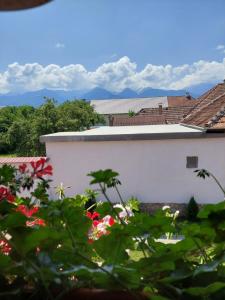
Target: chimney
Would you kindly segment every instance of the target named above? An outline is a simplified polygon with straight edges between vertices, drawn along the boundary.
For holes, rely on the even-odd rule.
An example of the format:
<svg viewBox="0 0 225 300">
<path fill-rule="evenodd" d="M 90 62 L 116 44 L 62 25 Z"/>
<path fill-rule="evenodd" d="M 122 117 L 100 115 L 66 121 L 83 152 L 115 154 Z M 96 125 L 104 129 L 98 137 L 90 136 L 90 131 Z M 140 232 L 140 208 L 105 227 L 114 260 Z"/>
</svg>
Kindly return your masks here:
<svg viewBox="0 0 225 300">
<path fill-rule="evenodd" d="M 191 94 L 190 96 L 189 92 L 186 92 L 186 98 L 190 100 L 191 98 Z"/>
<path fill-rule="evenodd" d="M 162 103 L 159 103 L 159 107 L 158 105 L 159 111 L 159 115 L 162 115 L 163 109 Z"/>
</svg>

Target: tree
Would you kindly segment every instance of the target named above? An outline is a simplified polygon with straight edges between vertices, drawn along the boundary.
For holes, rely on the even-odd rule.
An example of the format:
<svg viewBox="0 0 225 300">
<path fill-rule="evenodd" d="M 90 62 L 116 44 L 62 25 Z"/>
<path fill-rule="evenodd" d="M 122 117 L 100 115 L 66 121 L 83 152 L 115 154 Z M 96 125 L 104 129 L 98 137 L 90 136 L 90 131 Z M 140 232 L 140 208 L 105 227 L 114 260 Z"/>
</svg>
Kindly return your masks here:
<svg viewBox="0 0 225 300">
<path fill-rule="evenodd" d="M 1 108 L 0 123 L 0 153 L 4 154 L 11 153 L 24 156 L 32 156 L 37 155 L 41 156 L 45 155 L 45 146 L 39 142 L 40 135 L 48 134 L 60 131 L 79 131 L 91 128 L 90 127 L 100 123 L 104 123 L 104 119 L 94 111 L 94 108 L 87 102 L 80 100 L 67 101 L 61 105 L 57 105 L 57 102 L 53 99 L 46 99 L 46 102 L 38 108 L 30 107 L 32 106 L 10 107 Z"/>
</svg>

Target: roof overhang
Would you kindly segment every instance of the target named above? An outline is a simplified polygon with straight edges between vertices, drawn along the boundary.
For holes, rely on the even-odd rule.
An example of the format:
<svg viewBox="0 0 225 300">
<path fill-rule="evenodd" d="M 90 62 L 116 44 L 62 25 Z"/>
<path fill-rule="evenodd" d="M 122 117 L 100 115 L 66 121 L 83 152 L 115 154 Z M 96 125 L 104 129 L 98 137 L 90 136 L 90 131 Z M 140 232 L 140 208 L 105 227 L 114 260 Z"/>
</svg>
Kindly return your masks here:
<svg viewBox="0 0 225 300">
<path fill-rule="evenodd" d="M 31 8 L 45 4 L 51 1 L 53 0 L 50 0 L 13 0 L 3 0 L 5 1 L 0 1 L 0 11 L 9 11 L 26 9 Z"/>
<path fill-rule="evenodd" d="M 172 127 L 170 127 L 174 125 L 163 125 L 164 127 L 157 125 L 149 125 L 149 127 L 139 126 L 133 126 L 132 131 L 128 127 L 130 126 L 110 127 L 107 128 L 101 127 L 81 132 L 65 132 L 57 133 L 46 135 L 40 136 L 40 141 L 43 143 L 68 142 L 93 142 L 116 141 L 124 141 L 147 140 L 160 140 L 183 139 L 197 139 L 201 138 L 216 137 L 211 134 L 207 134 L 205 128 L 195 128 L 188 126 L 179 125 Z M 225 137 L 223 133 L 222 135 L 221 137 Z"/>
</svg>

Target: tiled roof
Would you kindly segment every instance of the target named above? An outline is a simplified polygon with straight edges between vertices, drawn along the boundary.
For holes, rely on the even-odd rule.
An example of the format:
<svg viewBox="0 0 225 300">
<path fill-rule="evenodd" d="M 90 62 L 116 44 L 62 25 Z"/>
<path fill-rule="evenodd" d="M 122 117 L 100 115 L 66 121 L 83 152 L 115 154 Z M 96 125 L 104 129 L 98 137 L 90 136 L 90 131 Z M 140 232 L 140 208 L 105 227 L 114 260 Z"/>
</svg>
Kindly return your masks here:
<svg viewBox="0 0 225 300">
<path fill-rule="evenodd" d="M 192 108 L 194 106 L 176 106 L 174 107 L 162 108 L 161 113 L 161 117 L 162 115 L 165 119 L 165 123 L 170 124 L 176 124 L 180 122 L 189 112 Z M 143 108 L 138 115 L 147 116 L 151 116 L 158 115 L 159 113 L 159 108 L 150 109 L 146 108 Z"/>
<path fill-rule="evenodd" d="M 225 129 L 225 120 L 224 115 L 225 117 L 225 92 L 221 95 L 211 100 L 208 99 L 207 102 L 205 100 L 205 105 L 201 105 L 195 108 L 195 110 L 190 113 L 181 123 L 195 125 L 204 127 L 221 129 Z"/>
<path fill-rule="evenodd" d="M 136 115 L 131 117 L 123 116 L 114 116 L 113 119 L 113 126 L 123 126 L 142 125 L 149 125 L 166 124 L 166 121 L 165 116 L 161 115 Z"/>
<path fill-rule="evenodd" d="M 199 111 L 200 108 L 203 107 L 211 101 L 224 94 L 225 92 L 225 83 L 223 82 L 218 84 L 206 92 L 201 96 L 197 99 L 198 101 L 197 105 L 193 107 L 193 109 L 189 112 L 191 113 L 196 113 L 194 112 Z"/>
<path fill-rule="evenodd" d="M 195 106 L 198 102 L 197 100 L 192 97 L 187 95 L 188 96 L 169 96 L 167 97 L 168 101 L 168 105 L 169 107 L 186 106 Z"/>
<path fill-rule="evenodd" d="M 27 163 L 39 161 L 38 160 L 43 157 L 0 157 L 0 164 L 16 164 Z"/>
</svg>

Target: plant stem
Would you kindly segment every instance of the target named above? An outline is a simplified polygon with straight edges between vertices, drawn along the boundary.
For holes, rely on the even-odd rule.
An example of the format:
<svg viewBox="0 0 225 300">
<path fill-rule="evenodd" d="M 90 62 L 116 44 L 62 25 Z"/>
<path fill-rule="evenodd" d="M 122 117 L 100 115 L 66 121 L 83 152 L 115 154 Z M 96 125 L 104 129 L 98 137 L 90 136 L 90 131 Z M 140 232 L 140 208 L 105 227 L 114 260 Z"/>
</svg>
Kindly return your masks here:
<svg viewBox="0 0 225 300">
<path fill-rule="evenodd" d="M 219 187 L 223 193 L 225 197 L 225 190 L 220 183 L 218 179 L 217 179 L 215 175 L 210 172 L 209 173 L 211 177 L 212 177 Z"/>
</svg>

